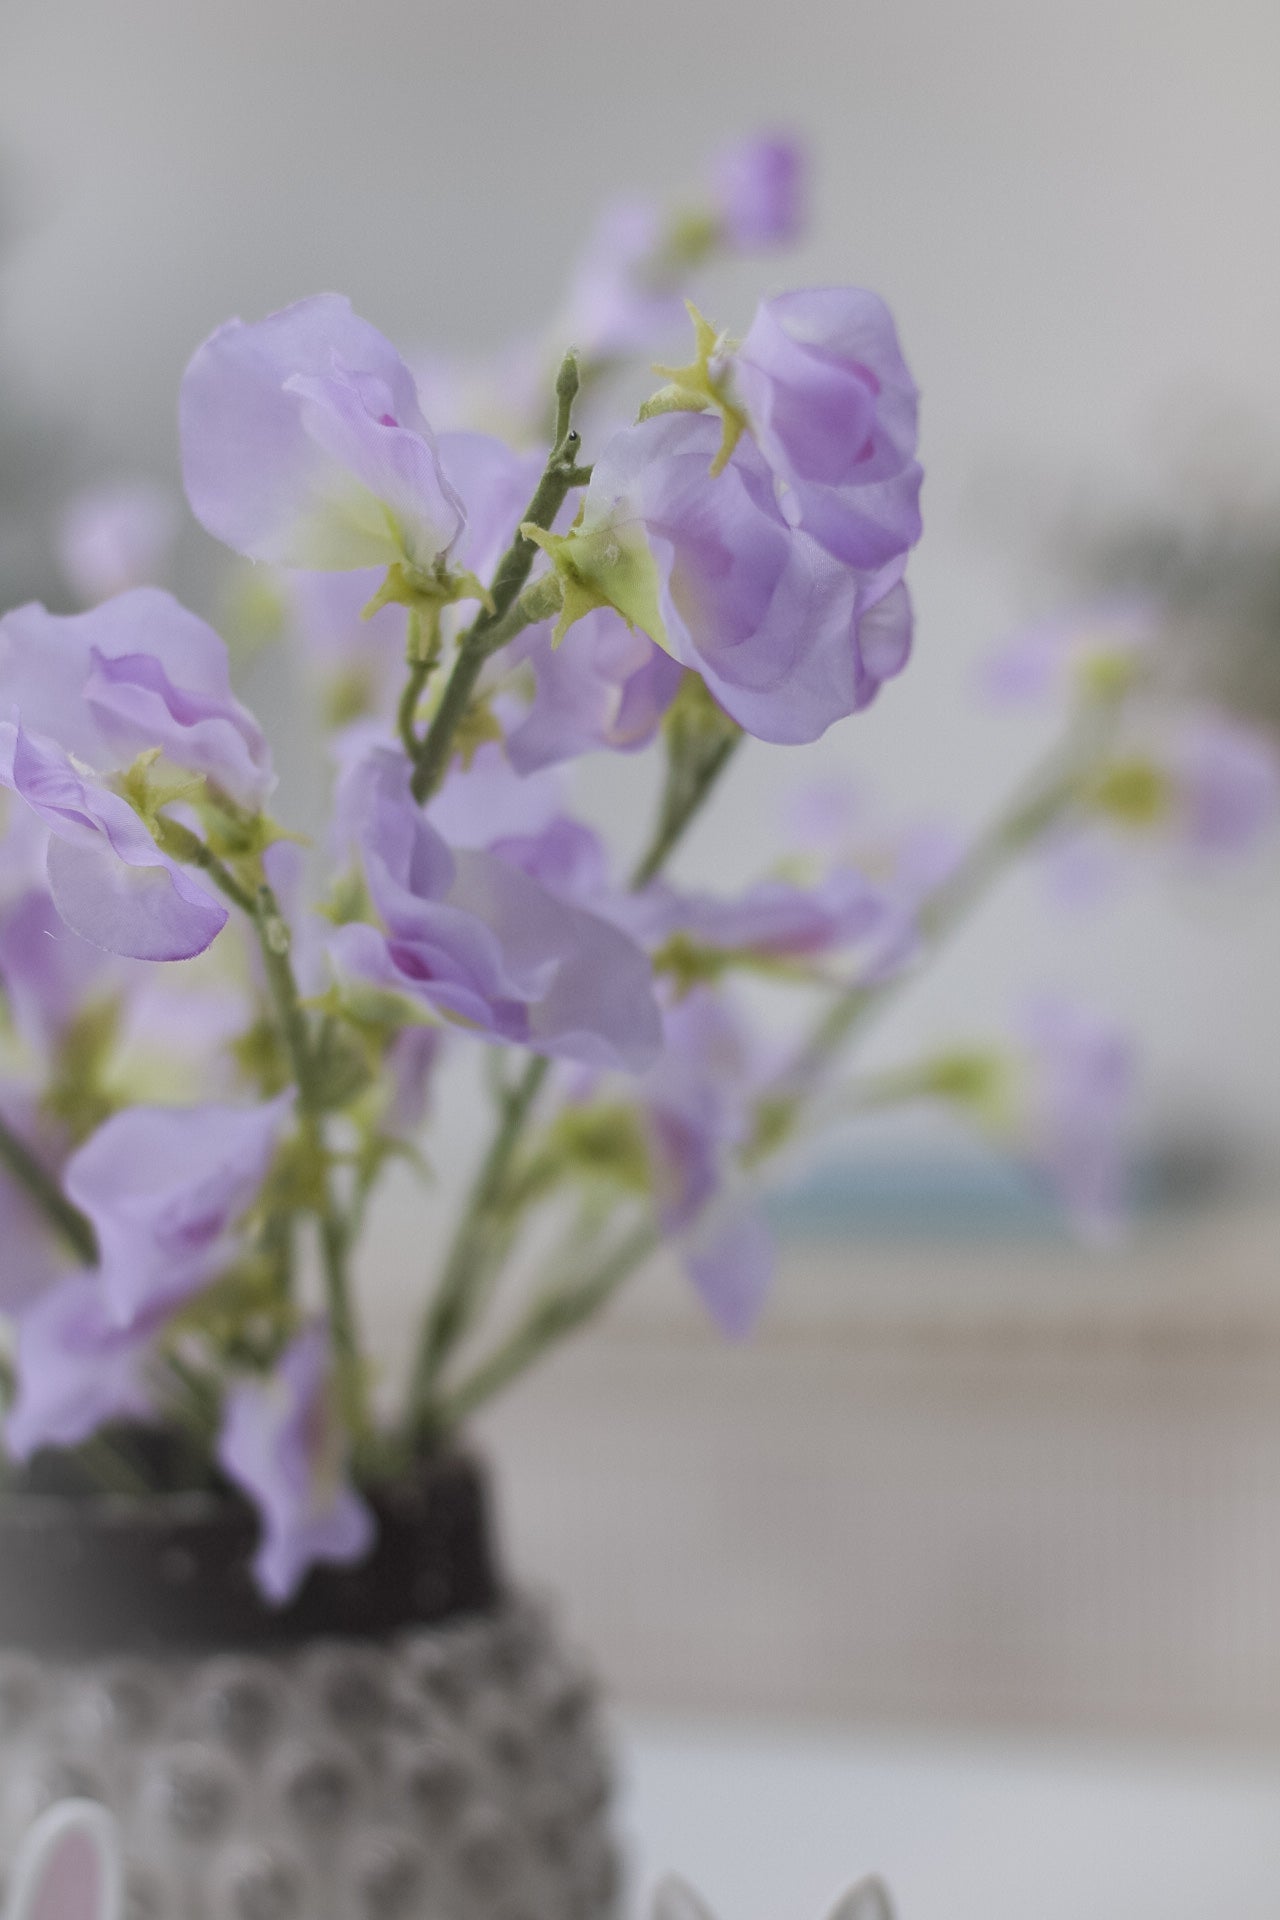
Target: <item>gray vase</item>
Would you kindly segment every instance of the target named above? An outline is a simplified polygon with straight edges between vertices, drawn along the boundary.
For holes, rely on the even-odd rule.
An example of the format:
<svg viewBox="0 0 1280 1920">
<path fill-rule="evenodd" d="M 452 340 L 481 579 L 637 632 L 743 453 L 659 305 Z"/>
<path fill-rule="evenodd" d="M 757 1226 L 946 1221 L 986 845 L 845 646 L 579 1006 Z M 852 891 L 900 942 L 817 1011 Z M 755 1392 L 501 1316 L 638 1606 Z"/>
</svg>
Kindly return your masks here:
<svg viewBox="0 0 1280 1920">
<path fill-rule="evenodd" d="M 0 1500 L 0 1858 L 7 1860 L 29 1821 L 52 1801 L 82 1795 L 103 1801 L 118 1817 L 129 1866 L 128 1920 L 599 1920 L 615 1908 L 618 1873 L 610 1826 L 610 1773 L 595 1691 L 585 1671 L 562 1650 L 544 1611 L 501 1586 L 490 1549 L 484 1483 L 472 1460 L 456 1455 L 379 1498 L 380 1543 L 363 1569 L 318 1571 L 289 1610 L 264 1608 L 249 1579 L 253 1517 L 235 1501 L 207 1494 L 85 1500 L 26 1495 Z"/>
</svg>

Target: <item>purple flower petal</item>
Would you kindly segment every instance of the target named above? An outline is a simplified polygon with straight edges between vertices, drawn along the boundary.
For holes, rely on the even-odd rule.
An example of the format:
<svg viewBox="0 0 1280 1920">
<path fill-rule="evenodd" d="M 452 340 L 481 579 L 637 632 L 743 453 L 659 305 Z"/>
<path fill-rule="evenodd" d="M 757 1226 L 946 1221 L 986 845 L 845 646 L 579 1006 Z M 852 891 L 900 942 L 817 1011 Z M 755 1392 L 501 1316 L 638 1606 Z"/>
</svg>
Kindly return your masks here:
<svg viewBox="0 0 1280 1920">
<path fill-rule="evenodd" d="M 902 558 L 920 536 L 919 494 L 922 474 L 916 459 L 918 394 L 901 352 L 891 314 L 879 296 L 862 289 L 837 287 L 788 292 L 763 303 L 731 367 L 734 391 L 748 413 L 752 432 L 780 484 L 783 512 L 838 560 L 859 569 L 878 568 Z"/>
<path fill-rule="evenodd" d="M 286 1351 L 270 1379 L 238 1380 L 227 1395 L 217 1457 L 224 1471 L 251 1499 L 262 1517 L 263 1537 L 253 1566 L 257 1580 L 266 1597 L 280 1606 L 292 1599 L 315 1563 L 352 1564 L 366 1557 L 375 1539 L 374 1517 L 346 1479 L 345 1438 L 333 1402 L 328 1334 L 323 1326 L 307 1327 Z"/>
<path fill-rule="evenodd" d="M 151 1312 L 158 1302 L 173 1303 L 203 1288 L 234 1250 L 233 1230 L 258 1194 L 293 1104 L 291 1093 L 260 1106 L 130 1107 L 114 1115 L 70 1158 L 63 1179 L 67 1194 L 92 1221 L 100 1245 L 102 1302 L 118 1325 L 129 1325 Z"/>
<path fill-rule="evenodd" d="M 5 1423 L 5 1442 L 12 1457 L 24 1461 L 42 1447 L 70 1447 L 80 1444 L 108 1421 L 149 1419 L 154 1411 L 146 1382 L 146 1365 L 161 1319 L 153 1316 L 122 1329 L 110 1317 L 97 1276 L 77 1275 L 62 1280 L 39 1296 L 16 1318 L 17 1393 Z"/>
<path fill-rule="evenodd" d="M 412 375 L 392 346 L 338 295 L 308 298 L 255 324 L 230 321 L 200 347 L 185 373 L 179 401 L 184 477 L 191 508 L 209 532 L 246 556 L 300 568 L 351 569 L 405 562 L 429 572 L 451 550 L 465 522 L 462 505 L 443 472 L 432 432 L 421 412 Z"/>
</svg>

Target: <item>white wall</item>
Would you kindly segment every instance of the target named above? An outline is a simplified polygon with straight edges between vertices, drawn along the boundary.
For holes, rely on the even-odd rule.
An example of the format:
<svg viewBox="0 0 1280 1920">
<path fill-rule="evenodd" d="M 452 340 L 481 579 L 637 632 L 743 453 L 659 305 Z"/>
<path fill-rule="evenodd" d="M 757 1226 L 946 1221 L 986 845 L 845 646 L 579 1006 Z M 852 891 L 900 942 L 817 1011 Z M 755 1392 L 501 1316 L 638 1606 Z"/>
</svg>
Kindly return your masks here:
<svg viewBox="0 0 1280 1920">
<path fill-rule="evenodd" d="M 0 15 L 0 134 L 25 194 L 29 227 L 4 281 L 6 345 L 29 394 L 78 419 L 125 462 L 172 469 L 174 392 L 187 353 L 227 313 L 253 314 L 318 287 L 337 286 L 401 341 L 496 342 L 530 308 L 546 311 L 581 226 L 600 197 L 633 183 L 674 190 L 719 141 L 764 121 L 807 129 L 820 159 L 817 217 L 797 277 L 866 279 L 892 298 L 925 392 L 928 537 L 914 570 L 921 616 L 918 662 L 877 711 L 828 740 L 813 761 L 865 770 L 904 802 L 977 814 L 1007 781 L 1019 751 L 1017 729 L 973 716 L 966 704 L 974 653 L 1020 613 L 1028 524 L 985 525 L 974 498 L 1001 471 L 1102 495 L 1144 485 L 1176 492 L 1171 450 L 1222 406 L 1243 411 L 1262 446 L 1280 445 L 1280 252 L 1275 245 L 1275 184 L 1280 175 L 1280 15 L 1272 0 L 927 0 L 653 1 L 642 7 L 444 0 L 5 0 Z M 1258 1122 L 1280 1144 L 1274 981 L 1280 956 L 1280 895 L 1274 866 L 1209 901 L 1146 890 L 1112 921 L 1061 930 L 1034 888 L 1015 889 L 958 951 L 947 983 L 903 1008 L 903 1021 L 996 1017 L 1025 975 L 1093 988 L 1133 1014 L 1151 1038 L 1156 1105 Z M 797 763 L 761 749 L 737 776 L 736 804 L 692 849 L 691 865 L 724 874 L 769 836 L 778 795 Z M 724 321 L 745 317 L 755 275 L 744 270 L 722 294 Z"/>
</svg>

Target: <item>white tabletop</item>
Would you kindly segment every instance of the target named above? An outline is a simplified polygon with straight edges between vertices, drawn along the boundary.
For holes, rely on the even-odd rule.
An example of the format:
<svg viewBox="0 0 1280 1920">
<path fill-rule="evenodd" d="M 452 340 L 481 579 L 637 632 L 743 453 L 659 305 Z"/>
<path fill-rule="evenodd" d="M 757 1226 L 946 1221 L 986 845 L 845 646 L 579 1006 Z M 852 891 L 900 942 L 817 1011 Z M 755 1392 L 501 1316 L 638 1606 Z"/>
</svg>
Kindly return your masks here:
<svg viewBox="0 0 1280 1920">
<path fill-rule="evenodd" d="M 676 1869 L 702 1891 L 719 1920 L 824 1920 L 837 1894 L 865 1872 L 876 1870 L 891 1884 L 901 1920 L 1276 1920 L 1280 1913 L 1280 1754 L 1248 1754 L 822 1731 L 648 1719 L 624 1717 L 625 1819 L 632 1846 L 634 1909 L 665 1871 Z"/>
</svg>

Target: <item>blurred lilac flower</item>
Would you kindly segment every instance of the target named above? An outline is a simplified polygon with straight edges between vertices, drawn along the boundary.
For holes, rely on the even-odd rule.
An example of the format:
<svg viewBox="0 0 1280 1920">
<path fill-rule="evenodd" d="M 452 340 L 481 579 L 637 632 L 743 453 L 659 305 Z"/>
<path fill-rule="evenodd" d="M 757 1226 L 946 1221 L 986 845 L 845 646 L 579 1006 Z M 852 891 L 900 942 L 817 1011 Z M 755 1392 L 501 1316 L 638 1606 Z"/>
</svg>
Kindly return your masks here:
<svg viewBox="0 0 1280 1920">
<path fill-rule="evenodd" d="M 918 393 L 901 353 L 892 317 L 880 297 L 864 289 L 836 287 L 789 292 L 762 303 L 742 344 L 729 360 L 732 395 L 745 411 L 751 431 L 777 481 L 782 513 L 839 561 L 860 569 L 879 568 L 901 558 L 920 537 L 919 495 L 922 475 L 916 458 Z"/>
<path fill-rule="evenodd" d="M 807 180 L 804 148 L 793 137 L 777 134 L 759 134 L 720 152 L 712 167 L 713 200 L 723 239 L 738 252 L 778 247 L 796 241 L 804 223 Z"/>
<path fill-rule="evenodd" d="M 1026 1050 L 1017 1124 L 1020 1149 L 1057 1195 L 1077 1230 L 1087 1239 L 1104 1242 L 1114 1238 L 1124 1219 L 1126 1184 L 1126 1135 L 1135 1084 L 1135 1057 L 1130 1037 L 1112 1022 L 1062 1000 L 1045 998 L 1029 1007 L 1023 1025 Z"/>
<path fill-rule="evenodd" d="M 228 1392 L 217 1456 L 224 1473 L 250 1498 L 260 1514 L 264 1534 L 254 1561 L 254 1573 L 265 1596 L 278 1606 L 290 1602 L 316 1563 L 347 1565 L 362 1560 L 373 1546 L 376 1528 L 372 1513 L 347 1480 L 346 1437 L 334 1401 L 329 1340 L 324 1325 L 310 1325 L 288 1346 L 271 1378 L 238 1380 Z"/>
<path fill-rule="evenodd" d="M 0 906 L 0 986 L 16 1031 L 36 1053 L 46 1059 L 53 1055 L 75 1019 L 91 1001 L 112 999 L 124 984 L 125 970 L 72 931 L 61 920 L 47 891 L 34 887 Z"/>
<path fill-rule="evenodd" d="M 427 1114 L 431 1089 L 445 1044 L 445 1033 L 437 1026 L 407 1024 L 396 1033 L 387 1050 L 384 1061 L 389 1097 L 381 1119 L 381 1131 L 389 1139 L 405 1142 L 412 1140 L 421 1130 Z"/>
<path fill-rule="evenodd" d="M 698 986 L 665 1010 L 663 1052 L 637 1091 L 649 1141 L 656 1205 L 663 1232 L 677 1241 L 690 1277 L 716 1323 L 732 1338 L 748 1333 L 767 1294 L 773 1263 L 769 1233 L 756 1209 L 754 1193 L 738 1170 L 737 1156 L 752 1134 L 754 1104 L 761 1087 L 760 1064 L 746 1031 L 722 996 Z"/>
<path fill-rule="evenodd" d="M 413 376 L 390 343 L 336 294 L 324 294 L 301 301 L 257 323 L 228 322 L 199 347 L 182 380 L 180 416 L 184 477 L 191 508 L 209 532 L 246 556 L 300 568 L 351 569 L 400 563 L 428 575 L 446 560 L 464 525 L 463 506 L 442 468 L 434 435 L 421 411 Z"/>
<path fill-rule="evenodd" d="M 292 1092 L 259 1106 L 130 1107 L 110 1117 L 68 1161 L 64 1178 L 65 1192 L 94 1225 L 100 1249 L 99 1285 L 105 1312 L 121 1327 L 147 1316 L 158 1302 L 171 1306 L 200 1290 L 235 1251 L 234 1230 L 259 1193 L 292 1107 Z"/>
<path fill-rule="evenodd" d="M 675 274 L 661 270 L 669 228 L 663 208 L 652 202 L 636 198 L 617 201 L 603 211 L 575 268 L 559 330 L 560 337 L 573 344 L 587 361 L 605 362 L 652 350 L 678 329 L 685 315 Z"/>
<path fill-rule="evenodd" d="M 630 752 L 650 744 L 679 686 L 684 669 L 641 631 L 630 627 L 609 607 L 587 613 L 557 645 L 552 642 L 550 622 L 530 630 L 507 648 L 503 660 L 524 663 L 534 682 L 533 700 L 527 709 L 508 731 L 506 745 L 512 764 L 524 774 L 600 749 Z"/>
<path fill-rule="evenodd" d="M 735 899 L 703 894 L 681 894 L 665 889 L 668 930 L 686 934 L 700 945 L 727 952 L 740 952 L 778 960 L 797 959 L 832 952 L 867 940 L 884 931 L 887 907 L 881 894 L 861 875 L 847 868 L 831 870 L 808 887 L 786 879 L 766 879 L 756 883 Z"/>
<path fill-rule="evenodd" d="M 1002 644 L 982 668 L 981 684 L 986 696 L 999 705 L 1025 705 L 1070 697 L 1105 697 L 1126 689 L 1143 671 L 1158 638 L 1157 607 L 1149 599 L 1127 598 L 1075 609 L 1025 626 Z"/>
<path fill-rule="evenodd" d="M 161 571 L 177 529 L 178 514 L 175 501 L 166 490 L 151 482 L 120 482 L 81 493 L 71 501 L 58 532 L 62 569 L 80 601 L 89 606 L 135 587 L 154 583 Z"/>
<path fill-rule="evenodd" d="M 361 922 L 337 928 L 329 946 L 340 972 L 423 1003 L 482 1035 L 588 1065 L 640 1070 L 653 1058 L 659 1043 L 659 1020 L 646 960 L 637 947 L 609 923 L 560 900 L 519 870 L 488 853 L 463 849 L 454 854 L 411 799 L 408 763 L 396 751 L 374 750 L 346 781 L 340 813 L 361 854 L 367 883 L 386 932 Z"/>
<path fill-rule="evenodd" d="M 154 1412 L 146 1376 L 155 1341 L 171 1309 L 172 1301 L 159 1302 L 125 1328 L 116 1323 L 110 1311 L 97 1274 L 76 1274 L 58 1281 L 16 1316 L 16 1395 L 5 1424 L 5 1442 L 13 1458 L 24 1461 L 41 1448 L 77 1446 L 103 1425 L 116 1420 L 148 1420 Z"/>
<path fill-rule="evenodd" d="M 1202 871 L 1251 853 L 1280 817 L 1280 750 L 1270 734 L 1209 709 L 1177 714 L 1119 744 L 1084 785 L 1077 808 L 1046 841 L 1044 851 L 1049 880 L 1057 896 L 1069 904 L 1089 904 L 1107 897 L 1138 860 Z"/>
<path fill-rule="evenodd" d="M 371 711 L 386 720 L 392 718 L 404 675 L 407 609 L 397 604 L 384 604 L 366 620 L 363 614 L 385 577 L 377 568 L 342 572 L 295 569 L 281 572 L 285 632 L 308 669 L 343 682 L 357 677 L 361 684 L 360 711 Z"/>
<path fill-rule="evenodd" d="M 700 673 L 716 699 L 747 732 L 776 743 L 795 744 L 816 740 L 835 721 L 870 703 L 883 680 L 902 670 L 910 651 L 911 613 L 900 561 L 866 574 L 840 564 L 782 517 L 765 458 L 745 439 L 721 474 L 709 474 L 720 443 L 720 424 L 709 415 L 679 413 L 658 416 L 612 436 L 596 463 L 579 524 L 565 540 L 547 543 L 562 573 L 568 575 L 566 626 L 584 609 L 585 595 L 609 602 L 684 665 Z"/>
</svg>

